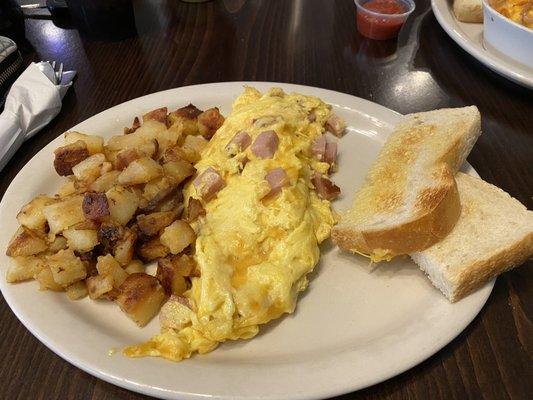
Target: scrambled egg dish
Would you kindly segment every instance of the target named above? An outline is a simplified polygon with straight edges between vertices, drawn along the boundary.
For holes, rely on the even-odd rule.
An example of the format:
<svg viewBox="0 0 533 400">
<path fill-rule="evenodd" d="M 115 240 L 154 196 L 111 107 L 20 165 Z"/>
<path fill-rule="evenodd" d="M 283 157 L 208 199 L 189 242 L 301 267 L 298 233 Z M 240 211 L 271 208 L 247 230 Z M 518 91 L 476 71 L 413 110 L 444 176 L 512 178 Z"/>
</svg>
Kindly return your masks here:
<svg viewBox="0 0 533 400">
<path fill-rule="evenodd" d="M 533 29 L 533 0 L 493 0 L 491 3 L 492 7 L 501 14 L 515 22 L 522 25 L 527 27 Z"/>
<path fill-rule="evenodd" d="M 127 347 L 124 351 L 127 356 L 158 356 L 177 361 L 189 357 L 194 353 L 207 353 L 226 340 L 249 339 L 258 334 L 259 326 L 294 310 L 299 292 L 305 290 L 308 284 L 306 275 L 313 270 L 319 259 L 319 244 L 327 238 L 336 219 L 330 208 L 330 202 L 338 193 L 339 189 L 326 178 L 334 162 L 337 144 L 326 143 L 324 127 L 335 122 L 329 106 L 317 98 L 298 94 L 286 94 L 280 89 L 273 89 L 264 95 L 249 86 L 236 100 L 230 115 L 208 144 L 196 166 L 197 176 L 184 190 L 185 202 L 200 201 L 206 213 L 192 225 L 198 236 L 193 253 L 201 275 L 192 279 L 192 287 L 181 297 L 174 296 L 163 306 L 160 316 L 162 331 L 146 343 Z"/>
</svg>

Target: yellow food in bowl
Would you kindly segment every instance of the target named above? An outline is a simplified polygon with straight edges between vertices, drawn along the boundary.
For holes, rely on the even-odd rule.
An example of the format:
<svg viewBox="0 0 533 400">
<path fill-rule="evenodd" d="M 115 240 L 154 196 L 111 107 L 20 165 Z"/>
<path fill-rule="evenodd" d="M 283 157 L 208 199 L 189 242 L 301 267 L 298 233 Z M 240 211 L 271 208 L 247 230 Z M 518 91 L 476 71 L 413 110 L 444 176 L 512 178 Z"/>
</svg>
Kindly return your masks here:
<svg viewBox="0 0 533 400">
<path fill-rule="evenodd" d="M 206 215 L 191 224 L 197 234 L 194 255 L 201 276 L 192 278 L 192 287 L 180 297 L 166 303 L 161 312 L 162 332 L 145 343 L 125 348 L 125 354 L 129 356 L 158 356 L 177 361 L 190 357 L 194 352 L 203 353 L 211 351 L 226 340 L 247 339 L 254 337 L 259 332 L 259 326 L 294 310 L 299 292 L 305 290 L 308 284 L 307 274 L 313 270 L 319 259 L 319 244 L 327 238 L 335 221 L 329 201 L 319 198 L 311 182 L 314 171 L 326 174 L 330 165 L 313 158 L 311 149 L 313 142 L 324 133 L 324 126 L 331 114 L 330 107 L 318 98 L 296 94 L 287 94 L 276 88 L 263 95 L 252 87 L 247 89 L 234 103 L 232 112 L 201 154 L 202 158 L 195 166 L 199 174 L 211 168 L 219 173 L 225 185 L 207 202 L 200 188 L 192 183 L 184 190 L 186 203 L 193 198 L 202 200 Z M 280 140 L 273 157 L 259 157 L 253 151 L 255 140 L 266 131 L 275 131 Z M 289 179 L 282 190 L 271 195 L 269 184 L 265 178 L 268 172 L 282 167 Z M 252 144 L 242 150 L 228 144 L 240 131 L 246 131 Z"/>
<path fill-rule="evenodd" d="M 533 30 L 533 0 L 492 0 L 490 4 L 499 13 L 517 23 L 527 27 Z"/>
</svg>

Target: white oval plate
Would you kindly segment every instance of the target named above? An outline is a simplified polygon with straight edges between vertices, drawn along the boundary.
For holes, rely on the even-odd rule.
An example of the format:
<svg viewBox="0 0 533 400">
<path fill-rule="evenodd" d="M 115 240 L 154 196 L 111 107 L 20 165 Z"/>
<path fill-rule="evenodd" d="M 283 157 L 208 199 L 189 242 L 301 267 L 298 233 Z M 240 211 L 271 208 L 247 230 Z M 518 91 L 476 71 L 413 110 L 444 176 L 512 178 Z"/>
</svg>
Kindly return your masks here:
<svg viewBox="0 0 533 400">
<path fill-rule="evenodd" d="M 254 340 L 225 343 L 212 353 L 176 363 L 154 358 L 128 359 L 118 351 L 108 356 L 109 350 L 145 340 L 159 330 L 156 319 L 143 329 L 137 328 L 114 304 L 89 300 L 69 301 L 64 293 L 38 292 L 36 282 L 7 285 L 2 276 L 0 287 L 6 300 L 19 319 L 39 340 L 64 359 L 98 378 L 134 391 L 169 399 L 199 399 L 207 396 L 218 399 L 307 399 L 328 397 L 356 390 L 382 381 L 406 370 L 426 359 L 447 344 L 465 328 L 479 312 L 491 292 L 494 281 L 456 304 L 451 304 L 435 289 L 416 266 L 406 258 L 384 266 L 372 273 L 367 272 L 365 258 L 344 254 L 327 243 L 308 289 L 301 297 L 296 312 L 266 326 Z M 320 97 L 348 122 L 349 131 L 340 142 L 340 169 L 334 178 L 344 193 L 335 207 L 348 208 L 356 187 L 361 183 L 372 161 L 400 115 L 379 105 L 349 95 L 311 87 L 276 83 L 248 82 L 261 90 L 274 86 Z M 121 133 L 124 126 L 129 126 L 133 117 L 163 105 L 175 109 L 191 102 L 201 108 L 217 105 L 225 115 L 246 82 L 227 82 L 178 88 L 138 98 L 109 109 L 77 125 L 72 129 L 108 137 Z M 16 215 L 22 205 L 40 193 L 54 193 L 61 181 L 52 169 L 53 150 L 63 143 L 60 136 L 44 148 L 21 170 L 6 192 L 0 206 L 0 219 L 3 223 L 0 239 L 0 264 L 4 275 L 9 261 L 4 252 L 10 237 L 17 227 Z"/>
<path fill-rule="evenodd" d="M 453 12 L 451 0 L 433 0 L 431 2 L 434 15 L 439 23 L 449 36 L 461 47 L 467 52 L 483 64 L 497 73 L 519 84 L 529 88 L 533 88 L 533 66 L 528 66 L 518 62 L 487 45 L 484 41 L 483 36 L 483 24 L 477 23 L 464 23 L 457 20 Z"/>
</svg>

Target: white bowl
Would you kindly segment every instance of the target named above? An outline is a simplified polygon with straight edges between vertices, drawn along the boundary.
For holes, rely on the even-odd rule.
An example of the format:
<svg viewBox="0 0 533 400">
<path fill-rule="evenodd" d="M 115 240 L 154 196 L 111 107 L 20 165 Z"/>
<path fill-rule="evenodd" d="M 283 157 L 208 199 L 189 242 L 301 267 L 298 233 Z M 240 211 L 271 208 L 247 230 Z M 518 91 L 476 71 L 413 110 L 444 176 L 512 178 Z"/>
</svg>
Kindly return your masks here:
<svg viewBox="0 0 533 400">
<path fill-rule="evenodd" d="M 489 4 L 489 0 L 483 0 L 484 24 L 484 41 L 498 51 L 530 67 L 533 67 L 533 30 L 517 23 L 499 13 Z"/>
</svg>

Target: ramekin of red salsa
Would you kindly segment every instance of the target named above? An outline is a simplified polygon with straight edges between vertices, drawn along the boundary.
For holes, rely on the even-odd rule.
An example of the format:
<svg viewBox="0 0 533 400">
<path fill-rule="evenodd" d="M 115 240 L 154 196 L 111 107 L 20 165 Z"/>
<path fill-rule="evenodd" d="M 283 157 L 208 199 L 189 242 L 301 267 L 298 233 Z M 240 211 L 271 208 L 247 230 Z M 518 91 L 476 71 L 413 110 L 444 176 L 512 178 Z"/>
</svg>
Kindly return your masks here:
<svg viewBox="0 0 533 400">
<path fill-rule="evenodd" d="M 384 40 L 395 38 L 408 17 L 415 10 L 415 4 L 413 0 L 354 0 L 357 7 L 357 26 L 358 30 L 362 35 L 371 39 Z"/>
</svg>

